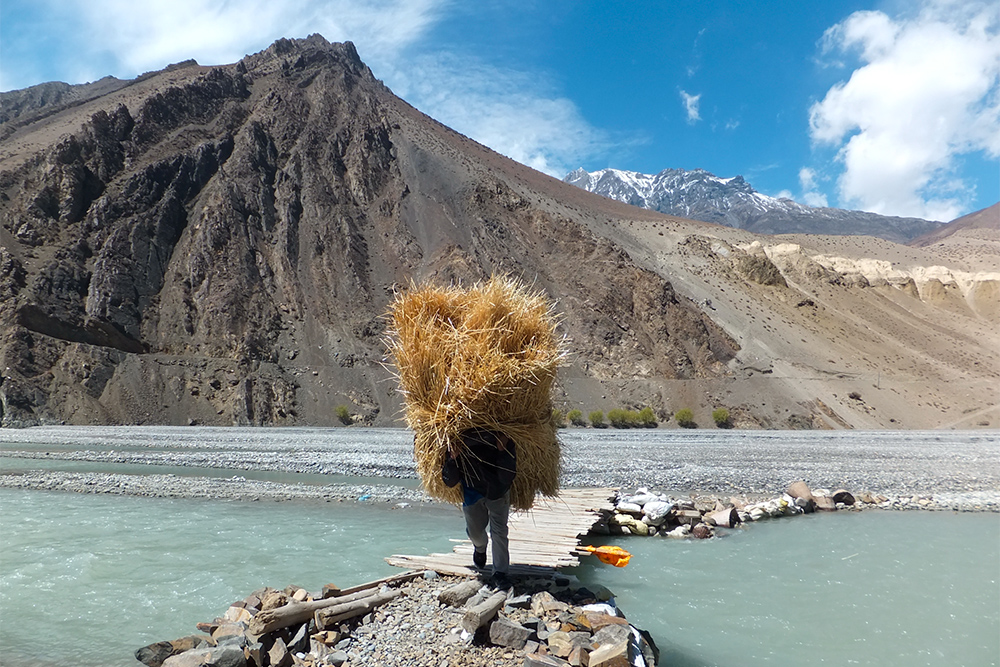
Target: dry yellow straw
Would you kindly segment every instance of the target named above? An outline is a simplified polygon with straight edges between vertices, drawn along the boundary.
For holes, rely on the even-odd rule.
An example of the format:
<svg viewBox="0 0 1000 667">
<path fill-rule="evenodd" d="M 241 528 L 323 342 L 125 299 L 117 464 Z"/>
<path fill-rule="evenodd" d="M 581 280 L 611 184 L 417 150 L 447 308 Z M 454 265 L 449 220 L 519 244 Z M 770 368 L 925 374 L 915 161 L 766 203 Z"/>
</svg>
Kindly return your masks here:
<svg viewBox="0 0 1000 667">
<path fill-rule="evenodd" d="M 441 469 L 449 447 L 458 454 L 462 447 L 458 434 L 471 427 L 484 427 L 505 433 L 516 443 L 518 469 L 511 491 L 511 505 L 516 509 L 530 509 L 537 494 L 553 496 L 557 493 L 560 468 L 560 447 L 552 417 L 552 387 L 564 354 L 550 302 L 539 292 L 533 292 L 512 278 L 495 276 L 468 289 L 415 286 L 398 296 L 390 308 L 391 323 L 388 342 L 405 402 L 406 421 L 415 433 L 415 456 L 418 473 L 429 496 L 457 504 L 463 500 L 460 487 L 446 488 L 441 479 Z"/>
</svg>

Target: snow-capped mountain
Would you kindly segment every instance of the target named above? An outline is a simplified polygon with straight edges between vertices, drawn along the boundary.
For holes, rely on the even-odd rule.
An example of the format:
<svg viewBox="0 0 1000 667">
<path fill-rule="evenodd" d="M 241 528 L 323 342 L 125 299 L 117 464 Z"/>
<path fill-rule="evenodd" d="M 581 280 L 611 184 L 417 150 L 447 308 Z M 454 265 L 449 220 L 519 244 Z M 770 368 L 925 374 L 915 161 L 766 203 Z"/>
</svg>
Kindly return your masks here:
<svg viewBox="0 0 1000 667">
<path fill-rule="evenodd" d="M 622 202 L 668 214 L 768 234 L 799 233 L 845 235 L 869 235 L 903 243 L 939 228 L 940 223 L 914 218 L 900 218 L 859 211 L 805 206 L 789 199 L 771 197 L 758 192 L 740 176 L 720 178 L 704 170 L 667 169 L 653 175 L 614 169 L 589 172 L 581 168 L 567 175 L 563 181 L 581 188 Z"/>
</svg>

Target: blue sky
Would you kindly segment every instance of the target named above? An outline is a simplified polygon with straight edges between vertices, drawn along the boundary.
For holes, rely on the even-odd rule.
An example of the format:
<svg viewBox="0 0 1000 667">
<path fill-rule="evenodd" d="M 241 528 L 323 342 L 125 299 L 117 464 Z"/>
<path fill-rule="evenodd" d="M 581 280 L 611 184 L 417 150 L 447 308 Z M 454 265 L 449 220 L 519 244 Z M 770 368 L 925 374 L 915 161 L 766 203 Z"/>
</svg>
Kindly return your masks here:
<svg viewBox="0 0 1000 667">
<path fill-rule="evenodd" d="M 948 220 L 1000 201 L 1000 3 L 974 0 L 921 0 L 876 2 L 626 2 L 568 0 L 459 2 L 451 0 L 142 0 L 3 0 L 0 4 L 0 90 L 11 90 L 54 79 L 77 84 L 111 74 L 124 79 L 192 57 L 204 64 L 224 64 L 264 48 L 278 37 L 302 37 L 317 31 L 332 41 L 352 40 L 377 77 L 420 110 L 504 154 L 559 178 L 580 165 L 591 171 L 608 167 L 651 173 L 667 168 L 702 168 L 724 177 L 743 175 L 758 191 L 807 203 Z"/>
</svg>

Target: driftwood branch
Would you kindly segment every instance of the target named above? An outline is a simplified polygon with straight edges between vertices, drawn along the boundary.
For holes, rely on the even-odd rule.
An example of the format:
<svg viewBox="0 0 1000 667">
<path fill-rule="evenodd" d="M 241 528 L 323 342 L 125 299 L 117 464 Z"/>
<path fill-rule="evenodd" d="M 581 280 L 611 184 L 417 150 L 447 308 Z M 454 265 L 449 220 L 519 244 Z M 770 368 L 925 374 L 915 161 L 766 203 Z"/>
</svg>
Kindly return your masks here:
<svg viewBox="0 0 1000 667">
<path fill-rule="evenodd" d="M 507 595 L 506 591 L 498 591 L 482 602 L 469 609 L 465 614 L 462 621 L 462 626 L 464 630 L 473 633 L 480 627 L 484 625 L 496 615 L 507 599 Z"/>
<path fill-rule="evenodd" d="M 349 619 L 366 614 L 376 607 L 380 606 L 392 600 L 402 594 L 401 590 L 396 589 L 382 593 L 370 595 L 357 600 L 320 609 L 316 611 L 314 617 L 318 628 L 322 630 Z"/>
<path fill-rule="evenodd" d="M 295 624 L 302 623 L 312 618 L 317 610 L 353 601 L 374 595 L 376 591 L 367 589 L 352 594 L 331 598 L 306 602 L 291 601 L 285 605 L 274 609 L 261 611 L 252 618 L 249 625 L 249 629 L 253 634 L 260 635 Z"/>
<path fill-rule="evenodd" d="M 376 595 L 375 589 L 383 585 L 391 585 L 405 582 L 423 576 L 425 571 L 421 570 L 379 579 L 342 590 L 334 597 L 307 602 L 292 601 L 281 607 L 260 612 L 251 619 L 249 629 L 255 635 L 260 635 L 292 625 L 305 622 L 314 617 L 317 611 L 337 605 L 341 605 Z"/>
</svg>

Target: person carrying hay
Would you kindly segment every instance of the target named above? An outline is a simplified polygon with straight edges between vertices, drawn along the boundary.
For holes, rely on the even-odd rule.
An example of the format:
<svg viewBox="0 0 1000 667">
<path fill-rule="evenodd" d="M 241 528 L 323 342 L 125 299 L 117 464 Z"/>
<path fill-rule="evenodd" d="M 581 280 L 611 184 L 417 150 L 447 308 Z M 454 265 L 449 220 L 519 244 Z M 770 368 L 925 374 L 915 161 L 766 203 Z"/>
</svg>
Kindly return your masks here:
<svg viewBox="0 0 1000 667">
<path fill-rule="evenodd" d="M 479 570 L 485 569 L 488 543 L 492 538 L 493 584 L 498 588 L 508 588 L 510 584 L 508 576 L 509 564 L 508 521 L 510 505 L 510 487 L 516 475 L 516 444 L 503 433 L 481 428 L 465 430 L 460 436 L 464 448 L 457 455 L 449 450 L 442 469 L 442 480 L 448 488 L 461 484 L 463 494 L 463 512 L 466 523 L 466 532 L 474 546 L 473 563 Z"/>
<path fill-rule="evenodd" d="M 472 517 L 467 516 L 468 534 L 474 545 L 476 566 L 483 564 L 487 546 L 486 523 L 492 527 L 495 572 L 507 572 L 506 530 L 507 510 L 529 510 L 538 496 L 554 497 L 558 492 L 562 453 L 553 417 L 552 390 L 558 367 L 563 363 L 565 352 L 550 302 L 540 292 L 532 291 L 513 278 L 496 277 L 468 288 L 412 285 L 390 305 L 390 324 L 387 341 L 405 403 L 405 419 L 414 432 L 414 457 L 423 488 L 432 497 L 470 509 Z"/>
</svg>

